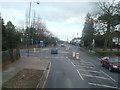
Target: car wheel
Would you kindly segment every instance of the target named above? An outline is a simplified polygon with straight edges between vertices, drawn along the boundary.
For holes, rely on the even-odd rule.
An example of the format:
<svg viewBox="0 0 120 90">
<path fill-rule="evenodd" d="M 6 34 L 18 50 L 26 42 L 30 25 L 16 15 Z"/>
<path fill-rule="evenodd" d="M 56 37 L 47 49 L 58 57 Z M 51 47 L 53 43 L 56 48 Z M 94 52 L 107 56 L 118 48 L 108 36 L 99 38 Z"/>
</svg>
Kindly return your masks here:
<svg viewBox="0 0 120 90">
<path fill-rule="evenodd" d="M 101 61 L 101 66 L 104 67 L 104 65 Z"/>
<path fill-rule="evenodd" d="M 108 70 L 111 72 L 113 71 L 111 67 L 109 66 Z"/>
</svg>

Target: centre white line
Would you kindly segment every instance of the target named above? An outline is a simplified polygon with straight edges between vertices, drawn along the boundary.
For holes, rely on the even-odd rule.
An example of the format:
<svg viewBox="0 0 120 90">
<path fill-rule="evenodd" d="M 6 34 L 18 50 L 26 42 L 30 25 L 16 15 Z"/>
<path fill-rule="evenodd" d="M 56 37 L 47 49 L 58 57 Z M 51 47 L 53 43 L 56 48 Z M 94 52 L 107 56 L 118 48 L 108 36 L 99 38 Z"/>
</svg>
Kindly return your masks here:
<svg viewBox="0 0 120 90">
<path fill-rule="evenodd" d="M 75 67 L 74 63 L 72 62 L 71 61 L 68 57 L 65 57 L 69 60 L 67 61 L 70 61 L 73 66 Z"/>
<path fill-rule="evenodd" d="M 72 63 L 74 62 L 71 62 L 74 67 L 76 66 Z"/>
<path fill-rule="evenodd" d="M 115 82 L 118 82 L 115 80 L 107 74 L 101 70 L 100 71 L 108 77 Z"/>
<path fill-rule="evenodd" d="M 69 59 L 67 60 L 71 62 L 69 58 L 67 57 L 65 58 Z"/>
<path fill-rule="evenodd" d="M 84 80 L 82 76 L 78 70 L 77 71 L 81 79 Z"/>
<path fill-rule="evenodd" d="M 105 85 L 92 83 L 88 83 L 88 84 L 98 86 L 110 88 L 114 88 L 118 89 L 120 88 L 116 87 Z"/>
</svg>

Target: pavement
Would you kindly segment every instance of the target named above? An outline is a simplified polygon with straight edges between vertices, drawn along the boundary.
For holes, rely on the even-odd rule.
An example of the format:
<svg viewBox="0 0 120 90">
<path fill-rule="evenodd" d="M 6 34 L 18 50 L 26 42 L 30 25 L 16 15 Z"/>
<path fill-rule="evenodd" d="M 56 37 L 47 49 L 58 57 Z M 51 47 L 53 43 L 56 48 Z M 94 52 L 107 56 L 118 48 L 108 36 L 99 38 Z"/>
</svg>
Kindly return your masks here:
<svg viewBox="0 0 120 90">
<path fill-rule="evenodd" d="M 42 84 L 41 82 L 41 81 L 39 82 L 41 85 L 38 84 L 37 87 L 37 88 L 41 88 L 42 86 L 42 89 L 48 76 L 51 65 L 51 62 L 50 61 L 41 59 L 37 57 L 32 57 L 28 56 L 30 57 L 24 56 L 20 56 L 22 57 L 18 60 L 8 65 L 3 67 L 2 70 L 2 84 L 7 81 L 13 77 L 20 71 L 23 69 L 31 69 L 44 70 L 44 73 L 40 80 L 43 80 L 42 81 Z"/>
</svg>

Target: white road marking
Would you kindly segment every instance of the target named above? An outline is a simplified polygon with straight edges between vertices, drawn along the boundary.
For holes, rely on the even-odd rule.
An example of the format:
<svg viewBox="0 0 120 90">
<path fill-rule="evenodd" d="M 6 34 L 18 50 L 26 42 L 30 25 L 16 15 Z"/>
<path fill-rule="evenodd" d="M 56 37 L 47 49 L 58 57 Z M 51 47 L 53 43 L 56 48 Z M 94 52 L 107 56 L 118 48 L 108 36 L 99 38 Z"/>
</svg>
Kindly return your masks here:
<svg viewBox="0 0 120 90">
<path fill-rule="evenodd" d="M 116 87 L 105 85 L 92 83 L 88 83 L 88 84 L 98 86 L 110 88 L 114 88 L 118 89 L 120 88 Z"/>
<path fill-rule="evenodd" d="M 82 61 L 78 62 L 79 63 L 90 64 L 92 63 L 88 62 L 83 62 Z M 76 63 L 76 64 L 77 64 L 78 63 Z"/>
<path fill-rule="evenodd" d="M 51 58 L 55 58 L 58 59 L 59 58 L 64 59 L 66 57 L 43 57 L 45 58 L 49 58 L 47 59 Z"/>
<path fill-rule="evenodd" d="M 89 67 L 85 66 L 75 65 L 79 67 L 89 68 L 96 69 L 93 67 Z"/>
<path fill-rule="evenodd" d="M 101 72 L 90 70 L 79 69 L 77 70 L 84 71 L 92 72 L 99 73 L 103 73 Z"/>
<path fill-rule="evenodd" d="M 85 60 L 80 58 L 81 61 L 86 62 L 88 61 Z"/>
<path fill-rule="evenodd" d="M 81 75 L 88 77 L 93 77 L 97 78 L 110 80 L 111 79 L 103 77 L 90 75 L 84 74 Z"/>
<path fill-rule="evenodd" d="M 69 59 L 67 60 L 71 62 L 71 60 L 67 57 L 65 58 Z"/>
<path fill-rule="evenodd" d="M 78 70 L 77 71 L 81 79 L 84 80 L 82 76 Z"/>
<path fill-rule="evenodd" d="M 107 74 L 101 70 L 100 71 L 108 77 L 115 82 L 118 82 L 115 80 Z"/>
<path fill-rule="evenodd" d="M 69 58 L 67 57 L 65 58 L 69 59 L 67 60 L 71 62 Z"/>
<path fill-rule="evenodd" d="M 76 66 L 72 63 L 74 62 L 71 62 L 74 67 Z"/>
<path fill-rule="evenodd" d="M 47 49 L 40 49 L 43 50 L 51 50 L 49 49 L 45 48 Z"/>
<path fill-rule="evenodd" d="M 62 53 L 70 53 L 68 52 L 59 52 Z"/>
<path fill-rule="evenodd" d="M 66 58 L 68 59 L 68 62 L 69 60 L 74 67 L 75 67 L 74 63 L 70 61 L 70 60 L 67 56 Z"/>
<path fill-rule="evenodd" d="M 51 66 L 51 61 L 50 63 L 47 75 L 46 74 L 46 79 L 47 80 L 43 81 L 43 85 L 42 88 L 44 88 L 47 81 L 48 76 L 50 72 Z"/>
<path fill-rule="evenodd" d="M 84 59 L 81 59 L 81 62 L 83 62 L 87 64 L 87 63 L 93 65 L 91 66 L 95 66 L 93 63 L 85 61 Z"/>
<path fill-rule="evenodd" d="M 90 64 L 78 63 L 79 64 L 74 64 L 77 65 L 88 66 L 94 66 Z"/>
<path fill-rule="evenodd" d="M 37 52 L 41 52 L 39 51 L 34 51 L 36 52 L 32 51 L 28 51 L 31 52 L 35 52 L 33 53 Z"/>
</svg>

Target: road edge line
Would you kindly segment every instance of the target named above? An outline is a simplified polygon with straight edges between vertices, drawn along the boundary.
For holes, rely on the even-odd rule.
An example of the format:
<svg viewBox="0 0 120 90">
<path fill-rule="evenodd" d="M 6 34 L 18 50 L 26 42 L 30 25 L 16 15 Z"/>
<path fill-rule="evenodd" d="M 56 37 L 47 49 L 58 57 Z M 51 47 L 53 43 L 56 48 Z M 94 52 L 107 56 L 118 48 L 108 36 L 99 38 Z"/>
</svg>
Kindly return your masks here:
<svg viewBox="0 0 120 90">
<path fill-rule="evenodd" d="M 101 70 L 100 71 L 108 77 L 115 82 L 118 82 L 115 80 L 107 74 Z"/>
<path fill-rule="evenodd" d="M 50 71 L 51 67 L 51 62 L 50 62 L 47 67 L 45 71 L 43 73 L 42 77 L 40 79 L 36 88 L 36 90 L 40 88 L 44 88 L 45 85 Z"/>
<path fill-rule="evenodd" d="M 82 80 L 84 80 L 82 76 L 78 70 L 76 69 L 78 73 Z"/>
<path fill-rule="evenodd" d="M 51 66 L 51 62 L 50 62 L 48 67 L 47 68 L 46 75 L 47 73 L 45 81 L 44 80 L 42 88 L 44 88 L 46 84 L 47 79 L 50 72 Z"/>
</svg>

